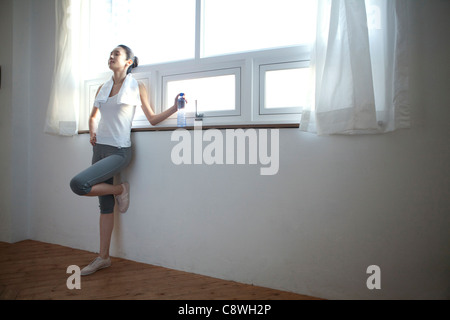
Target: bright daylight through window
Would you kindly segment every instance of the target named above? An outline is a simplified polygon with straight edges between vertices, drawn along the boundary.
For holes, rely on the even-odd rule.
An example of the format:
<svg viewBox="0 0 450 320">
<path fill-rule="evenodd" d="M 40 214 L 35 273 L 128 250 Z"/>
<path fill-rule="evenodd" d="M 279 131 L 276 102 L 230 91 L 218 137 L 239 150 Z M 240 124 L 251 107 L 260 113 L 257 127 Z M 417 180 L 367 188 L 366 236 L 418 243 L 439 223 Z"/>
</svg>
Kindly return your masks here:
<svg viewBox="0 0 450 320">
<path fill-rule="evenodd" d="M 195 0 L 91 0 L 90 39 L 90 50 L 93 56 L 91 63 L 92 69 L 97 72 L 107 71 L 107 53 L 117 44 L 125 44 L 131 48 L 139 58 L 142 65 L 189 59 L 193 59 L 195 55 L 195 12 L 196 4 Z M 94 69 L 99 66 L 104 70 Z"/>
<path fill-rule="evenodd" d="M 189 102 L 186 106 L 186 112 L 191 113 L 195 112 L 195 105 L 198 113 L 206 113 L 212 115 L 222 115 L 228 112 L 228 114 L 235 114 L 238 106 L 236 102 L 236 81 L 239 79 L 234 75 L 227 75 L 207 76 L 208 72 L 201 77 L 196 74 L 190 75 L 190 79 L 174 80 L 167 82 L 165 101 L 164 105 L 168 109 L 173 103 L 171 98 L 182 92 L 189 92 Z M 177 76 L 172 78 L 178 78 Z M 214 72 L 209 72 L 213 74 Z"/>
<path fill-rule="evenodd" d="M 311 42 L 314 35 L 311 31 L 310 26 L 313 22 L 315 6 L 316 1 L 306 0 L 203 0 L 203 47 L 202 56 L 210 56 L 247 51 L 307 44 Z"/>
<path fill-rule="evenodd" d="M 260 112 L 264 114 L 289 113 L 297 113 L 301 111 L 301 107 L 305 106 L 309 95 L 311 76 L 306 63 L 285 63 L 281 64 L 264 65 L 260 66 L 260 108 Z"/>
</svg>

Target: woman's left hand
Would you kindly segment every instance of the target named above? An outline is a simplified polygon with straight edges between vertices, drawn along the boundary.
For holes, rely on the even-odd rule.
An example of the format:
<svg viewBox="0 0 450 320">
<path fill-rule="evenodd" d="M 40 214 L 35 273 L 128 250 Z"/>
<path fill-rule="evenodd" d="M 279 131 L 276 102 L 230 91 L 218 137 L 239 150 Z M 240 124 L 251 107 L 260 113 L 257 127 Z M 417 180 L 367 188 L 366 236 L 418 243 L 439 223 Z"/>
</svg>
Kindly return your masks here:
<svg viewBox="0 0 450 320">
<path fill-rule="evenodd" d="M 178 99 L 180 95 L 179 93 L 175 98 L 174 102 L 174 106 L 177 110 L 178 108 Z M 188 102 L 185 97 L 185 96 L 184 94 L 184 98 L 186 105 Z"/>
</svg>

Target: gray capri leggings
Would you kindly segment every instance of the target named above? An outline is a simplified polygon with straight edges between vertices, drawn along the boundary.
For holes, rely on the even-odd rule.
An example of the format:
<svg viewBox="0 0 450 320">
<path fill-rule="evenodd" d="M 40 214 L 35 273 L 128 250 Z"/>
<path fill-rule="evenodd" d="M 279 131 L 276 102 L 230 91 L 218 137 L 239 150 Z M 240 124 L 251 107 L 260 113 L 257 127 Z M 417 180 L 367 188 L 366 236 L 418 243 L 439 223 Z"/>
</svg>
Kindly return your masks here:
<svg viewBox="0 0 450 320">
<path fill-rule="evenodd" d="M 85 195 L 89 193 L 94 185 L 104 182 L 112 185 L 114 181 L 114 176 L 128 166 L 131 160 L 132 154 L 131 147 L 123 148 L 119 148 L 107 145 L 96 144 L 93 148 L 92 166 L 83 171 L 74 177 L 70 182 L 70 186 L 73 192 L 79 195 Z M 113 195 L 106 195 L 102 196 L 99 196 L 100 212 L 103 214 L 110 214 L 114 212 L 115 199 Z"/>
</svg>

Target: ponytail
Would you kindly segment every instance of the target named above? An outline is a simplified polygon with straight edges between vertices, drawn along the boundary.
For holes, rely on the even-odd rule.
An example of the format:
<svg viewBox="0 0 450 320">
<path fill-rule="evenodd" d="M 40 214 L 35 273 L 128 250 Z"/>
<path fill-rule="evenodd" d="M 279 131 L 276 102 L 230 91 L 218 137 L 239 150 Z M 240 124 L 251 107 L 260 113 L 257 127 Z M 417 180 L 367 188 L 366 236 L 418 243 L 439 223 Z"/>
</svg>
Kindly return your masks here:
<svg viewBox="0 0 450 320">
<path fill-rule="evenodd" d="M 127 60 L 130 59 L 133 61 L 132 66 L 131 64 L 127 71 L 127 74 L 131 73 L 132 69 L 137 67 L 139 65 L 139 61 L 138 57 L 134 55 L 133 51 L 127 46 L 123 45 L 119 45 L 118 47 L 120 47 L 124 49 L 126 53 L 127 57 Z"/>
<path fill-rule="evenodd" d="M 127 74 L 131 73 L 132 69 L 137 67 L 139 64 L 139 60 L 137 56 L 134 56 L 132 59 L 133 62 L 132 65 L 131 64 L 127 71 Z"/>
</svg>

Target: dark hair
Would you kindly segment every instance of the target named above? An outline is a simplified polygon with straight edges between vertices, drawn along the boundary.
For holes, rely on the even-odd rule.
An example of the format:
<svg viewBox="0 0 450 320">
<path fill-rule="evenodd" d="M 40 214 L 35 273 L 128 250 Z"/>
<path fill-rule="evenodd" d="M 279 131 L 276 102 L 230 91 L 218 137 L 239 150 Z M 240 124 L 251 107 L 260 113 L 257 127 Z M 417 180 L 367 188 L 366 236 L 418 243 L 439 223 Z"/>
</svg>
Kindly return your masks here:
<svg viewBox="0 0 450 320">
<path fill-rule="evenodd" d="M 126 53 L 126 58 L 128 61 L 130 58 L 133 62 L 133 64 L 128 68 L 127 73 L 128 74 L 130 73 L 132 69 L 137 67 L 139 64 L 139 60 L 137 56 L 135 56 L 133 52 L 128 46 L 122 44 L 117 46 L 120 47 L 124 49 Z"/>
</svg>

